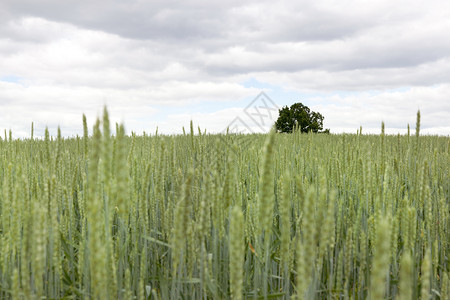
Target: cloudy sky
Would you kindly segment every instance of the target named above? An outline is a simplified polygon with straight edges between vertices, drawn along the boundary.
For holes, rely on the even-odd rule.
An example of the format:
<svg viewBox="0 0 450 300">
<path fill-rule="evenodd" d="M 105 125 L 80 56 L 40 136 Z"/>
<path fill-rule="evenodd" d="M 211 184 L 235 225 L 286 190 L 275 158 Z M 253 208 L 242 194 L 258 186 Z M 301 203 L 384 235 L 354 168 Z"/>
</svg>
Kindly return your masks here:
<svg viewBox="0 0 450 300">
<path fill-rule="evenodd" d="M 162 133 L 180 133 L 191 121 L 210 132 L 220 132 L 233 123 L 257 132 L 265 115 L 265 126 L 275 119 L 274 108 L 300 102 L 325 115 L 324 126 L 334 132 L 355 132 L 361 125 L 364 132 L 380 132 L 381 121 L 385 122 L 388 133 L 405 133 L 408 122 L 414 128 L 417 109 L 422 113 L 422 133 L 450 135 L 450 2 L 446 0 L 321 0 L 285 1 L 123 0 L 1 0 L 0 5 L 0 130 L 11 129 L 14 137 L 28 137 L 34 120 L 37 135 L 41 135 L 46 125 L 54 136 L 59 123 L 65 136 L 82 134 L 82 113 L 86 114 L 91 125 L 107 104 L 113 122 L 124 122 L 128 131 L 153 133 L 157 126 Z M 255 99 L 262 91 L 266 94 Z"/>
</svg>

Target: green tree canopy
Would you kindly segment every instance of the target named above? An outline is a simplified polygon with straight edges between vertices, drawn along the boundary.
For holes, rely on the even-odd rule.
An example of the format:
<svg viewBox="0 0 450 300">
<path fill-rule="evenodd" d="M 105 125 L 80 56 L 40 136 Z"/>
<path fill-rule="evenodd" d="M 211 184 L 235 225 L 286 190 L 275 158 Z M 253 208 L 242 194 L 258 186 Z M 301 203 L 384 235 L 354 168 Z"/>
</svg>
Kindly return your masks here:
<svg viewBox="0 0 450 300">
<path fill-rule="evenodd" d="M 301 103 L 296 103 L 290 106 L 292 107 L 285 106 L 279 110 L 279 116 L 275 124 L 278 132 L 285 132 L 289 133 L 293 131 L 297 125 L 302 132 L 307 132 L 311 131 L 316 133 L 323 129 L 323 115 L 317 112 L 312 111 L 306 106 Z M 328 128 L 325 132 L 329 132 Z"/>
</svg>

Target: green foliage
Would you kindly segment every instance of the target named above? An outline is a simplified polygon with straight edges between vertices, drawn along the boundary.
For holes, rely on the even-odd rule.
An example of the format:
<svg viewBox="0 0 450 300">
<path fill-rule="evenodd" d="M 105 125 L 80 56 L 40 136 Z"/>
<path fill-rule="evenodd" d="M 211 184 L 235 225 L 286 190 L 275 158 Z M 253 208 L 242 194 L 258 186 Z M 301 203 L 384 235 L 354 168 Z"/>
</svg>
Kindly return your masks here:
<svg viewBox="0 0 450 300">
<path fill-rule="evenodd" d="M 89 137 L 85 118 L 84 138 L 52 138 L 47 130 L 45 139 L 12 140 L 11 135 L 0 142 L 0 299 L 239 299 L 288 299 L 296 296 L 300 299 L 407 299 L 448 299 L 450 224 L 449 138 L 436 136 L 406 136 L 348 134 L 338 135 L 294 134 L 244 135 L 227 135 L 195 134 L 192 124 L 190 134 L 172 136 L 158 135 L 126 136 L 123 125 L 116 125 L 116 133 L 109 132 L 109 119 L 106 110 L 103 118 L 97 121 Z"/>
<path fill-rule="evenodd" d="M 320 113 L 312 111 L 306 106 L 301 103 L 294 103 L 290 108 L 286 106 L 279 110 L 279 116 L 275 124 L 276 128 L 278 132 L 291 133 L 298 127 L 302 132 L 306 133 L 311 131 L 316 133 L 323 129 L 323 121 L 324 117 Z M 329 128 L 324 132 L 329 133 Z"/>
</svg>

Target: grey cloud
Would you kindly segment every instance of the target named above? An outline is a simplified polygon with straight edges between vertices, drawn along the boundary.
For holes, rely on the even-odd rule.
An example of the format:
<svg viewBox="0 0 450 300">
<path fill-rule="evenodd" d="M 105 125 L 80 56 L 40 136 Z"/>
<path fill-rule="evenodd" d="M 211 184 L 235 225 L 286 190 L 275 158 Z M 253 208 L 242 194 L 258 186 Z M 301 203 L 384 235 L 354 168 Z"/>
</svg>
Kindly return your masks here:
<svg viewBox="0 0 450 300">
<path fill-rule="evenodd" d="M 207 5 L 202 1 L 108 1 L 104 0 L 90 1 L 63 1 L 49 0 L 45 1 L 19 0 L 15 1 L 4 1 L 3 5 L 15 15 L 40 17 L 55 21 L 70 23 L 81 27 L 98 30 L 120 35 L 124 37 L 138 39 L 177 39 L 206 38 L 220 35 L 220 27 L 224 20 L 222 16 L 229 6 L 237 3 L 228 1 Z"/>
<path fill-rule="evenodd" d="M 147 55 L 159 55 L 161 60 L 177 60 L 193 68 L 200 66 L 211 75 L 220 76 L 254 72 L 294 72 L 310 69 L 337 71 L 348 70 L 415 66 L 447 57 L 450 52 L 450 43 L 445 34 L 450 28 L 446 16 L 434 11 L 440 7 L 443 1 L 431 0 L 424 6 L 406 1 L 377 1 L 363 4 L 352 1 L 344 1 L 338 5 L 331 1 L 283 1 L 274 3 L 267 1 L 223 1 L 219 2 L 187 1 L 65 1 L 47 0 L 38 2 L 30 0 L 8 0 L 2 2 L 3 10 L 14 16 L 34 16 L 71 24 L 84 28 L 102 31 L 117 35 L 129 40 L 141 40 L 145 43 L 158 45 Z M 245 50 L 246 61 L 239 61 L 228 54 L 229 50 L 238 45 Z M 33 36 L 24 37 L 43 41 L 53 34 L 33 32 Z M 18 39 L 26 33 L 18 33 L 13 27 L 8 33 Z M 299 44 L 305 47 L 289 47 L 289 44 Z M 433 11 L 427 14 L 422 13 L 427 8 Z"/>
<path fill-rule="evenodd" d="M 440 60 L 415 66 L 399 68 L 375 68 L 359 69 L 337 71 L 322 69 L 307 69 L 289 73 L 285 72 L 272 72 L 250 73 L 249 76 L 258 77 L 262 81 L 288 87 L 299 90 L 322 91 L 355 91 L 378 90 L 393 89 L 401 87 L 416 86 L 431 86 L 450 82 L 450 58 L 445 58 Z"/>
<path fill-rule="evenodd" d="M 433 86 L 450 82 L 450 40 L 447 36 L 450 29 L 450 2 L 443 0 L 415 1 L 406 0 L 353 1 L 349 0 L 287 1 L 171 1 L 41 0 L 1 0 L 0 8 L 0 78 L 13 75 L 23 78 L 20 84 L 2 84 L 0 103 L 12 109 L 6 101 L 19 101 L 37 111 L 39 105 L 49 105 L 61 97 L 67 99 L 59 106 L 70 107 L 69 103 L 84 103 L 79 105 L 91 110 L 102 105 L 97 102 L 104 98 L 121 108 L 120 102 L 126 99 L 136 108 L 143 104 L 178 105 L 204 100 L 240 99 L 257 93 L 254 89 L 246 88 L 241 84 L 251 78 L 277 87 L 316 92 L 383 90 L 404 87 L 428 88 L 424 94 L 417 90 L 411 96 L 432 99 L 424 112 L 442 122 L 442 111 L 449 112 L 450 108 L 442 103 L 450 93 L 447 88 L 438 91 L 444 96 L 429 95 Z M 405 97 L 400 97 L 392 110 L 386 110 L 383 96 L 379 105 L 371 103 L 369 98 L 363 98 L 376 111 L 364 113 L 371 126 L 379 127 L 380 115 L 387 114 L 406 120 L 401 115 L 401 106 L 409 103 Z M 341 111 L 346 116 L 357 112 L 357 103 L 343 103 L 343 109 L 324 108 L 325 112 Z M 348 121 L 347 127 L 356 128 L 358 123 L 344 120 L 331 120 L 334 128 Z M 393 118 L 388 120 L 391 126 L 403 126 L 401 121 L 395 122 Z M 34 101 L 34 97 L 40 97 L 41 101 Z M 439 124 L 430 122 L 435 128 Z"/>
</svg>

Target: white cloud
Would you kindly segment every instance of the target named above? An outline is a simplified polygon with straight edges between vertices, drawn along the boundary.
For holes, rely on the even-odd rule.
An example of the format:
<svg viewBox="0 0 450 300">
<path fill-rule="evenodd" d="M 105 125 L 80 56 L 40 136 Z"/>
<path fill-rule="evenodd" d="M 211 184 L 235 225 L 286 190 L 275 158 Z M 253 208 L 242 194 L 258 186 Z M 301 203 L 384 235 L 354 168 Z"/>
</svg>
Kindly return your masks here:
<svg viewBox="0 0 450 300">
<path fill-rule="evenodd" d="M 385 124 L 387 133 L 405 133 L 407 128 L 408 123 L 411 128 L 415 128 L 416 116 L 417 111 L 421 110 L 421 128 L 423 133 L 431 133 L 448 135 L 450 132 L 450 124 L 448 120 L 448 113 L 450 110 L 450 102 L 446 100 L 450 94 L 450 84 L 433 87 L 414 87 L 405 91 L 389 91 L 378 93 L 356 93 L 355 95 L 323 97 L 319 100 L 324 104 L 312 105 L 311 109 L 321 112 L 326 117 L 324 121 L 324 127 L 334 128 L 333 132 L 355 132 L 361 125 L 364 132 L 379 133 L 382 120 Z"/>
<path fill-rule="evenodd" d="M 196 0 L 179 2 L 167 1 L 114 1 L 58 1 L 4 0 L 0 5 L 0 128 L 10 128 L 19 136 L 27 136 L 31 121 L 54 128 L 60 123 L 66 135 L 81 133 L 81 114 L 85 112 L 92 121 L 106 103 L 110 108 L 112 117 L 125 121 L 128 129 L 137 131 L 156 126 L 172 131 L 194 118 L 210 131 L 225 127 L 234 115 L 229 112 L 245 108 L 246 103 L 258 94 L 259 89 L 241 84 L 252 78 L 271 87 L 300 95 L 307 92 L 323 96 L 307 99 L 312 107 L 325 115 L 325 126 L 334 131 L 355 131 L 360 127 L 377 130 L 381 121 L 385 121 L 387 128 L 406 128 L 406 123 L 415 123 L 415 113 L 420 107 L 423 117 L 423 132 L 450 134 L 449 124 L 450 40 L 447 35 L 450 29 L 450 3 L 444 0 L 416 1 L 290 1 L 225 1 L 208 3 Z M 287 99 L 273 99 L 281 104 L 287 104 Z"/>
</svg>

